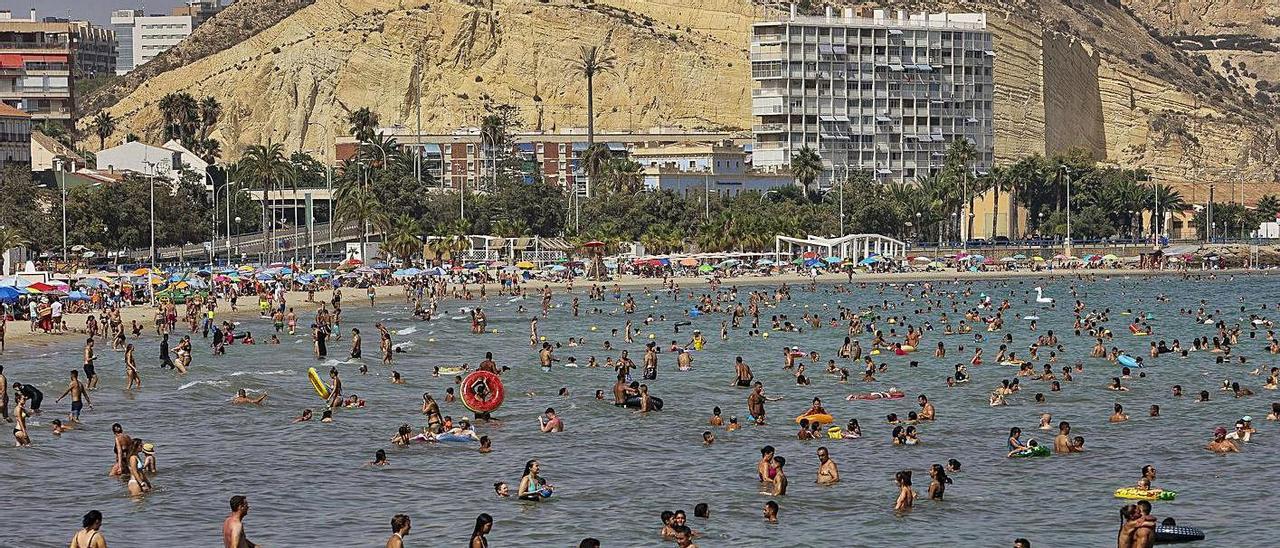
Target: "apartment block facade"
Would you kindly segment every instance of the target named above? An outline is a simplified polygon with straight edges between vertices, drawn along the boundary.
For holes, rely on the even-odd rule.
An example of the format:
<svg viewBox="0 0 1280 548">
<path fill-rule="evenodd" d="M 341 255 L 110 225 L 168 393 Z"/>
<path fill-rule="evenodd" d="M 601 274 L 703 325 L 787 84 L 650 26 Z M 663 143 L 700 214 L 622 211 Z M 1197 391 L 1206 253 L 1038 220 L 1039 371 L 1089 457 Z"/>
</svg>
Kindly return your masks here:
<svg viewBox="0 0 1280 548">
<path fill-rule="evenodd" d="M 829 7 L 826 16 L 806 17 L 793 15 L 785 20 L 754 23 L 751 48 L 754 165 L 758 167 L 788 166 L 793 153 L 807 146 L 816 151 L 824 164 L 823 187 L 856 171 L 871 172 L 880 182 L 905 182 L 937 171 L 952 140 L 968 139 L 977 151 L 974 171 L 983 171 L 991 167 L 994 145 L 992 111 L 994 53 L 991 33 L 987 30 L 985 14 L 886 14 L 884 10 L 865 11 L 857 17 L 851 8 L 836 16 Z"/>
<path fill-rule="evenodd" d="M 190 36 L 196 25 L 196 17 L 190 14 L 174 15 L 146 15 L 142 10 L 117 10 L 112 13 L 111 22 L 119 43 L 119 57 L 117 61 L 116 74 L 123 75 L 144 64 Z"/>
<path fill-rule="evenodd" d="M 28 113 L 36 123 L 48 120 L 70 125 L 74 114 L 74 82 L 76 78 L 113 72 L 115 60 L 114 35 L 110 30 L 92 26 L 86 22 L 51 19 L 37 20 L 33 9 L 29 19 L 17 19 L 9 11 L 0 11 L 0 102 Z"/>
<path fill-rule="evenodd" d="M 393 138 L 406 151 L 419 153 L 424 176 L 429 175 L 443 189 L 455 190 L 463 188 L 472 191 L 481 189 L 493 167 L 492 154 L 487 150 L 477 129 L 471 128 L 452 133 L 418 135 L 403 128 L 386 128 L 379 131 L 385 136 Z M 565 130 L 558 132 L 520 132 L 513 136 L 513 154 L 521 161 L 524 174 L 539 173 L 544 182 L 560 185 L 585 197 L 589 191 L 589 181 L 581 162 L 588 147 L 585 131 Z M 608 148 L 614 155 L 625 155 L 639 148 L 693 142 L 717 142 L 733 139 L 732 134 L 721 132 L 699 132 L 662 128 L 656 128 L 646 131 L 622 132 L 596 132 L 595 139 L 597 143 Z M 358 149 L 353 137 L 337 137 L 335 158 L 340 161 L 353 157 Z"/>
</svg>

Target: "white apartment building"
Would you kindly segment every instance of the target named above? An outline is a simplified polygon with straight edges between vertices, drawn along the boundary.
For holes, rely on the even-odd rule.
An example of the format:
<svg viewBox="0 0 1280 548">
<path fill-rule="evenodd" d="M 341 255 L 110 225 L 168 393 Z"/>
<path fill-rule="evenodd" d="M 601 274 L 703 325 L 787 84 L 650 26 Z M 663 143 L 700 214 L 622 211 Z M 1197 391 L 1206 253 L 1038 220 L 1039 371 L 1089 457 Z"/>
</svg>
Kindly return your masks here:
<svg viewBox="0 0 1280 548">
<path fill-rule="evenodd" d="M 147 62 L 190 36 L 195 26 L 196 18 L 191 15 L 146 15 L 140 10 L 115 10 L 112 15 L 111 22 L 118 41 L 118 56 L 116 64 L 116 75 L 123 75 Z"/>
<path fill-rule="evenodd" d="M 807 145 L 818 153 L 824 163 L 823 187 L 853 171 L 871 172 L 882 182 L 905 182 L 940 169 L 947 147 L 955 139 L 969 139 L 978 151 L 973 168 L 983 172 L 991 166 L 993 152 L 992 75 L 995 52 L 984 14 L 910 14 L 900 11 L 892 18 L 882 9 L 856 16 L 851 8 L 836 16 L 829 7 L 825 17 L 796 17 L 794 8 L 786 20 L 754 23 L 751 47 L 753 130 L 753 162 L 756 167 L 787 166 L 796 151 Z"/>
</svg>

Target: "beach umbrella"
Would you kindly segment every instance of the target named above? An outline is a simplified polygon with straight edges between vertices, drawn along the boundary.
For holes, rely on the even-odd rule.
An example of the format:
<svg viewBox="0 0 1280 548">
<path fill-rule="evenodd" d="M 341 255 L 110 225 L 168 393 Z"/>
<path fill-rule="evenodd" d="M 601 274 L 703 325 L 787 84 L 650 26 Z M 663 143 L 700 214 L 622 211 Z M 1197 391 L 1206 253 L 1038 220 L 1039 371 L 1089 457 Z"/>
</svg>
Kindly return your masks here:
<svg viewBox="0 0 1280 548">
<path fill-rule="evenodd" d="M 815 258 L 811 258 L 804 261 L 804 266 L 810 267 L 817 266 L 823 264 L 819 259 Z"/>
<path fill-rule="evenodd" d="M 1023 254 L 1016 254 L 1012 256 L 1013 259 L 1018 260 L 1026 260 L 1027 256 Z"/>
<path fill-rule="evenodd" d="M 220 274 L 213 277 L 214 282 L 222 283 L 227 282 L 231 280 L 227 275 Z"/>
<path fill-rule="evenodd" d="M 975 254 L 974 255 L 970 255 L 966 257 L 968 260 L 982 262 L 987 258 L 982 255 L 979 255 Z"/>
<path fill-rule="evenodd" d="M 880 258 L 875 256 L 871 256 L 863 259 L 857 263 L 860 265 L 871 265 L 880 262 Z"/>
<path fill-rule="evenodd" d="M 774 264 L 774 261 L 766 258 L 761 258 L 756 261 L 756 265 L 763 266 L 768 266 Z"/>
<path fill-rule="evenodd" d="M 689 267 L 698 266 L 699 262 L 697 259 L 689 257 L 691 258 L 684 258 L 679 261 L 679 265 L 682 266 Z"/>
<path fill-rule="evenodd" d="M 489 263 L 489 266 L 497 268 L 503 267 L 507 266 L 507 263 L 503 261 L 497 260 Z"/>
<path fill-rule="evenodd" d="M 24 288 L 30 286 L 32 282 L 16 276 L 13 276 L 0 279 L 0 286 Z"/>
<path fill-rule="evenodd" d="M 11 286 L 0 286 L 0 302 L 11 303 L 16 302 L 19 296 L 25 292 L 18 288 Z"/>
<path fill-rule="evenodd" d="M 707 273 L 713 271 L 714 269 L 715 268 L 710 265 L 702 265 L 698 267 L 698 271 L 703 273 Z"/>
<path fill-rule="evenodd" d="M 813 259 L 817 258 L 817 253 L 813 251 L 809 251 L 802 253 L 801 258 L 806 259 Z"/>
<path fill-rule="evenodd" d="M 107 287 L 108 284 L 104 281 L 98 278 L 87 277 L 82 279 L 77 282 L 77 286 L 87 288 L 102 288 Z"/>
<path fill-rule="evenodd" d="M 422 270 L 415 267 L 411 267 L 403 270 L 406 276 L 416 276 L 422 273 Z"/>
<path fill-rule="evenodd" d="M 390 265 L 385 262 L 378 262 L 371 265 L 370 266 L 375 269 L 381 270 L 390 269 Z"/>
<path fill-rule="evenodd" d="M 721 262 L 716 265 L 717 268 L 731 268 L 740 264 L 741 264 L 741 261 L 734 259 L 728 259 Z"/>
<path fill-rule="evenodd" d="M 928 264 L 929 267 L 934 268 L 938 268 L 940 269 L 946 267 L 943 263 L 935 261 Z"/>
<path fill-rule="evenodd" d="M 929 263 L 933 262 L 933 259 L 929 257 L 925 256 L 918 256 L 913 259 L 913 261 L 925 263 Z"/>
<path fill-rule="evenodd" d="M 41 282 L 37 282 L 27 286 L 28 291 L 46 293 L 58 290 L 55 286 L 45 283 Z"/>
<path fill-rule="evenodd" d="M 618 268 L 618 263 L 615 261 L 606 261 L 604 264 L 607 269 L 614 270 Z"/>
<path fill-rule="evenodd" d="M 1014 257 L 1005 257 L 1000 260 L 1003 262 L 1016 262 L 1018 259 Z"/>
<path fill-rule="evenodd" d="M 144 276 L 150 273 L 150 269 L 146 268 L 147 267 L 143 267 L 137 269 L 133 271 L 133 275 L 138 276 Z"/>
<path fill-rule="evenodd" d="M 1115 261 L 1119 260 L 1119 257 L 1113 254 L 1107 254 L 1102 257 L 1102 260 L 1107 261 Z"/>
<path fill-rule="evenodd" d="M 560 272 L 568 269 L 564 266 L 560 265 L 556 264 L 558 265 L 551 265 L 548 269 L 553 272 Z"/>
<path fill-rule="evenodd" d="M 519 261 L 515 266 L 521 269 L 530 269 L 535 268 L 535 264 L 529 261 Z"/>
<path fill-rule="evenodd" d="M 255 266 L 249 265 L 242 265 L 237 269 L 241 272 L 252 272 L 256 270 Z"/>
<path fill-rule="evenodd" d="M 833 256 L 829 256 L 824 259 L 824 261 L 830 264 L 836 264 L 841 263 L 843 259 L 839 257 Z"/>
<path fill-rule="evenodd" d="M 320 277 L 329 276 L 330 272 L 324 269 L 314 269 L 310 274 L 314 276 Z"/>
<path fill-rule="evenodd" d="M 1032 259 L 1035 262 L 1045 262 L 1044 258 L 1040 256 L 1033 256 Z"/>
</svg>

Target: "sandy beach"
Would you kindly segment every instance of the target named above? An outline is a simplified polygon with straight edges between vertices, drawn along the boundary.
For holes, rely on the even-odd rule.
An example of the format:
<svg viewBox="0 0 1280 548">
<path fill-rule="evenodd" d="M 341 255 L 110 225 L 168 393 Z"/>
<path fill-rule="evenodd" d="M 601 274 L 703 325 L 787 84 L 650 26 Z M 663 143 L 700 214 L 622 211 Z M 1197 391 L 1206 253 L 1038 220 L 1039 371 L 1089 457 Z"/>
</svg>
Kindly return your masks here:
<svg viewBox="0 0 1280 548">
<path fill-rule="evenodd" d="M 1269 275 L 1271 271 L 1251 269 L 1188 270 L 1082 269 L 1073 270 L 1062 269 L 1041 271 L 1020 270 L 1010 271 L 935 271 L 880 273 L 858 273 L 853 276 L 854 283 L 911 283 L 929 281 L 969 281 L 1007 279 L 1037 279 L 1122 276 L 1137 277 L 1199 275 Z M 43 346 L 85 334 L 86 313 L 67 314 L 66 321 L 71 331 L 59 334 L 31 333 L 25 321 L 9 322 L 5 338 L 6 344 Z M 811 282 L 809 276 L 799 273 L 790 272 L 766 276 L 742 276 L 722 278 L 723 283 L 729 285 L 753 285 L 802 284 Z M 300 313 L 311 312 L 330 299 L 331 294 L 328 290 L 315 292 L 316 302 L 307 302 L 307 291 L 289 291 L 286 298 L 288 305 Z M 661 288 L 664 279 L 626 275 L 603 283 L 609 287 L 616 285 L 623 288 L 640 291 Z M 219 308 L 216 318 L 235 321 L 258 316 L 256 297 L 243 297 L 237 311 L 230 311 L 224 302 Z M 121 309 L 121 318 L 127 326 L 135 319 L 151 329 L 153 309 L 145 304 Z M 400 286 L 379 286 L 376 301 L 381 302 L 404 299 Z M 349 306 L 359 306 L 366 298 L 363 288 L 343 288 L 344 302 Z M 699 287 L 706 283 L 705 275 L 673 278 L 684 288 Z M 842 283 L 848 279 L 841 273 L 824 273 L 817 276 L 818 283 Z M 564 281 L 548 282 L 532 279 L 524 283 L 528 289 L 536 289 L 549 282 L 556 290 L 564 289 Z M 589 286 L 594 282 L 578 277 L 574 282 L 575 292 Z M 497 295 L 502 287 L 497 283 L 484 284 L 487 295 Z M 480 284 L 468 284 L 467 288 L 478 294 Z"/>
</svg>

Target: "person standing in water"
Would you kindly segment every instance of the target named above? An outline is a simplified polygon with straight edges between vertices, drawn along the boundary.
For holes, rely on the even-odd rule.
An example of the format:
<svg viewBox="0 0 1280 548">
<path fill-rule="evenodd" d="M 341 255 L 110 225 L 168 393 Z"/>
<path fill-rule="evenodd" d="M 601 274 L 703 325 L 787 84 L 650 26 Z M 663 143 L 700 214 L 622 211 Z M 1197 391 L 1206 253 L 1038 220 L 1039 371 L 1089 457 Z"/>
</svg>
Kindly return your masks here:
<svg viewBox="0 0 1280 548">
<path fill-rule="evenodd" d="M 87 388 L 91 390 L 96 389 L 98 382 L 98 378 L 94 363 L 96 356 L 94 352 L 94 341 L 91 337 L 86 340 L 83 359 L 84 359 L 83 369 L 86 375 Z"/>
<path fill-rule="evenodd" d="M 230 502 L 231 514 L 223 521 L 223 534 L 224 548 L 255 548 L 259 546 L 249 540 L 245 531 L 243 521 L 249 510 L 249 504 L 246 497 L 239 495 L 231 497 Z"/>
<path fill-rule="evenodd" d="M 387 540 L 385 548 L 404 548 L 403 538 L 409 534 L 411 527 L 410 517 L 405 514 L 396 514 L 391 520 L 392 533 L 391 537 Z"/>
<path fill-rule="evenodd" d="M 349 359 L 356 359 L 361 358 L 362 347 L 362 340 L 360 332 L 358 328 L 352 328 L 351 332 L 352 332 L 350 352 Z"/>
<path fill-rule="evenodd" d="M 125 358 L 126 378 L 128 382 L 127 389 L 133 389 L 135 384 L 140 390 L 141 382 L 137 369 L 137 365 L 134 356 L 134 345 L 130 343 L 126 345 L 124 360 Z"/>
<path fill-rule="evenodd" d="M 73 536 L 69 544 L 69 548 L 107 548 L 107 544 L 104 537 L 100 531 L 102 524 L 102 514 L 97 510 L 91 510 L 82 517 L 82 529 L 78 530 Z"/>
<path fill-rule="evenodd" d="M 486 536 L 492 529 L 493 518 L 488 513 L 482 513 L 477 516 L 469 544 L 469 548 L 488 548 L 489 546 Z"/>
<path fill-rule="evenodd" d="M 71 412 L 68 419 L 78 423 L 84 403 L 89 403 L 90 410 L 94 408 L 88 396 L 87 390 L 81 383 L 78 378 L 78 372 L 75 370 L 70 370 L 70 380 L 67 388 L 62 395 L 55 400 L 55 404 L 68 395 L 71 395 Z"/>
</svg>

